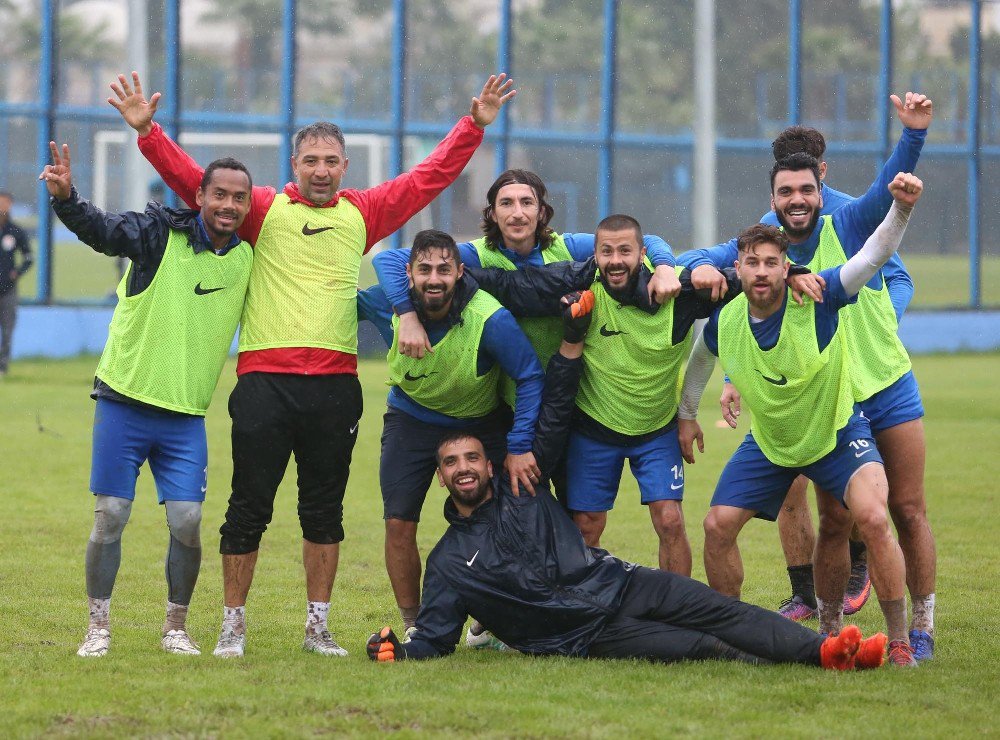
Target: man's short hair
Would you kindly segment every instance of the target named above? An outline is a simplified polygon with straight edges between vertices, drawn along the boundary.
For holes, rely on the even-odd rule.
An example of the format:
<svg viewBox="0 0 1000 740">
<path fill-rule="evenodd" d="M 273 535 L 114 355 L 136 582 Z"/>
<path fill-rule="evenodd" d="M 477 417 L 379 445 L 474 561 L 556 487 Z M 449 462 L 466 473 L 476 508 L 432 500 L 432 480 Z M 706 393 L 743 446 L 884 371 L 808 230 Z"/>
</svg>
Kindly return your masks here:
<svg viewBox="0 0 1000 740">
<path fill-rule="evenodd" d="M 595 234 L 602 231 L 622 231 L 632 229 L 635 233 L 637 241 L 640 245 L 643 243 L 643 234 L 641 226 L 637 220 L 633 217 L 625 214 L 614 214 L 606 217 L 598 224 Z"/>
<path fill-rule="evenodd" d="M 298 130 L 294 136 L 292 154 L 293 158 L 297 157 L 301 146 L 304 141 L 314 139 L 321 139 L 334 140 L 339 143 L 344 154 L 346 157 L 346 144 L 344 135 L 342 130 L 338 125 L 328 122 L 315 122 Z"/>
<path fill-rule="evenodd" d="M 550 246 L 555 236 L 555 232 L 548 225 L 554 214 L 554 209 L 545 199 L 547 192 L 545 185 L 536 173 L 522 169 L 508 169 L 499 176 L 489 188 L 487 194 L 487 204 L 482 213 L 482 228 L 488 247 L 495 249 L 502 243 L 502 233 L 495 217 L 496 200 L 500 189 L 511 184 L 523 184 L 531 187 L 539 206 L 539 219 L 535 235 L 536 242 L 543 249 Z"/>
<path fill-rule="evenodd" d="M 457 266 L 462 264 L 461 256 L 456 243 L 452 236 L 440 230 L 429 229 L 420 231 L 415 235 L 410 255 L 410 263 L 411 267 L 417 264 L 421 256 L 427 256 L 433 248 L 442 250 L 446 256 L 452 258 Z"/>
<path fill-rule="evenodd" d="M 747 228 L 740 233 L 737 239 L 738 252 L 741 256 L 748 253 L 756 253 L 757 246 L 767 243 L 772 243 L 779 247 L 781 253 L 786 253 L 789 245 L 787 235 L 781 230 L 773 226 L 759 223 Z"/>
<path fill-rule="evenodd" d="M 479 443 L 485 453 L 485 446 L 480 438 L 476 435 L 466 430 L 459 429 L 450 432 L 443 436 L 439 442 L 435 454 L 437 463 L 440 467 L 443 458 L 440 450 L 446 446 L 459 441 L 468 440 L 473 440 Z"/>
<path fill-rule="evenodd" d="M 12 201 L 14 200 L 13 194 L 9 191 L 0 189 L 0 197 L 6 198 Z"/>
<path fill-rule="evenodd" d="M 795 153 L 804 152 L 822 162 L 826 147 L 825 137 L 816 128 L 801 126 L 792 126 L 783 130 L 772 143 L 772 150 L 775 161 L 779 161 Z"/>
<path fill-rule="evenodd" d="M 814 157 L 804 152 L 797 152 L 775 162 L 770 174 L 770 184 L 772 195 L 774 191 L 774 183 L 777 174 L 782 171 L 793 171 L 812 170 L 818 187 L 820 182 L 819 161 Z"/>
<path fill-rule="evenodd" d="M 213 161 L 209 163 L 204 172 L 199 188 L 203 191 L 208 187 L 215 172 L 221 169 L 234 170 L 242 172 L 247 176 L 249 189 L 253 187 L 252 177 L 247 167 L 241 162 L 231 157 L 225 157 Z"/>
</svg>

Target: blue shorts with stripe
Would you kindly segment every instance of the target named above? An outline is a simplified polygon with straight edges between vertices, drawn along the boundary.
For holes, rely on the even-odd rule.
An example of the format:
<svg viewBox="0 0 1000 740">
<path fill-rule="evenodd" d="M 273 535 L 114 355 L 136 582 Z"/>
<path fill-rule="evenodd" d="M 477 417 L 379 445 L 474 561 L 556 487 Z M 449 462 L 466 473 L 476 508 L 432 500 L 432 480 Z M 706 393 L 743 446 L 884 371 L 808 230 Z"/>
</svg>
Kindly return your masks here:
<svg viewBox="0 0 1000 740">
<path fill-rule="evenodd" d="M 836 445 L 832 451 L 812 464 L 794 468 L 779 466 L 767 458 L 751 434 L 747 435 L 728 462 L 721 475 L 711 502 L 712 506 L 723 505 L 754 511 L 757 517 L 772 521 L 776 519 L 791 484 L 798 475 L 804 475 L 843 504 L 848 484 L 855 472 L 868 463 L 882 464 L 882 459 L 877 449 L 867 420 L 856 411 L 845 427 L 838 431 Z"/>
<path fill-rule="evenodd" d="M 652 439 L 633 446 L 621 446 L 595 440 L 578 432 L 571 432 L 567 455 L 567 507 L 572 511 L 599 512 L 612 510 L 618 492 L 625 460 L 629 461 L 630 468 L 639 485 L 642 505 L 663 500 L 683 500 L 684 474 L 676 424 L 672 429 Z"/>
<path fill-rule="evenodd" d="M 204 417 L 174 413 L 98 398 L 96 402 L 93 438 L 90 488 L 93 493 L 133 500 L 135 495 L 135 486 L 141 465 L 147 461 L 156 485 L 158 501 L 204 501 L 207 488 L 207 474 L 208 456 Z"/>
<path fill-rule="evenodd" d="M 924 411 L 917 383 L 911 370 L 891 385 L 859 404 L 861 410 L 869 422 L 872 434 L 876 436 L 882 431 L 904 423 L 924 417 Z"/>
</svg>

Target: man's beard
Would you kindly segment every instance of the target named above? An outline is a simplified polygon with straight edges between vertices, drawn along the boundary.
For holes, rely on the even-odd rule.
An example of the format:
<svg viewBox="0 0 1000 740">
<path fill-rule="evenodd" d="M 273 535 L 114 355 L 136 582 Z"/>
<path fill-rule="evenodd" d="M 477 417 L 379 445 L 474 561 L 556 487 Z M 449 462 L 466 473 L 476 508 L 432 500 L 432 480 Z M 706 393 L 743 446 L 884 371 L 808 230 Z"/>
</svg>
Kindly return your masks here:
<svg viewBox="0 0 1000 740">
<path fill-rule="evenodd" d="M 440 297 L 436 297 L 428 301 L 425 293 L 414 289 L 411 290 L 411 296 L 419 315 L 425 317 L 430 313 L 436 313 L 440 311 L 450 303 L 454 296 L 457 288 L 457 284 L 448 291 L 443 292 Z"/>
<path fill-rule="evenodd" d="M 637 266 L 630 274 L 624 286 L 620 288 L 616 288 L 609 285 L 605 271 L 600 272 L 599 278 L 605 290 L 611 298 L 620 303 L 628 302 L 631 297 L 634 293 L 639 279 L 639 269 Z"/>
<path fill-rule="evenodd" d="M 456 501 L 466 507 L 475 508 L 479 506 L 487 497 L 490 492 L 492 483 L 489 479 L 484 480 L 479 480 L 479 484 L 474 491 L 465 492 L 449 487 L 449 493 Z M 467 475 L 466 472 L 461 475 Z"/>
<path fill-rule="evenodd" d="M 776 301 L 779 300 L 785 289 L 785 283 L 774 285 L 768 284 L 769 290 L 767 294 L 764 298 L 758 298 L 753 291 L 754 283 L 751 283 L 744 291 L 751 306 L 758 309 L 766 310 L 773 306 Z"/>
<path fill-rule="evenodd" d="M 795 230 L 790 227 L 783 213 L 778 211 L 775 212 L 777 218 L 789 239 L 793 241 L 800 241 L 809 237 L 813 232 L 820 217 L 820 209 L 816 208 L 813 212 L 812 216 L 807 226 L 801 230 Z"/>
</svg>

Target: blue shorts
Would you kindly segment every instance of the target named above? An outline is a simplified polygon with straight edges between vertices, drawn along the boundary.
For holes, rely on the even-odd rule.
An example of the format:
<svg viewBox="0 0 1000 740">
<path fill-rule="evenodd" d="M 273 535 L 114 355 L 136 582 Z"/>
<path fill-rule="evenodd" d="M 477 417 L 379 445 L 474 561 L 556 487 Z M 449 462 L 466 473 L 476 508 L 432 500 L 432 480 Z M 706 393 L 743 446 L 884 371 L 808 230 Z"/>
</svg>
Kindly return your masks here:
<svg viewBox="0 0 1000 740">
<path fill-rule="evenodd" d="M 924 411 L 917 383 L 911 370 L 893 384 L 859 404 L 862 412 L 869 422 L 874 437 L 886 429 L 923 417 Z"/>
<path fill-rule="evenodd" d="M 643 504 L 664 500 L 682 500 L 684 487 L 683 461 L 680 450 L 676 426 L 667 432 L 642 444 L 626 447 L 600 442 L 577 432 L 571 433 L 567 452 L 567 506 L 571 511 L 600 512 L 611 510 L 617 495 L 625 460 L 629 460 L 630 468 L 638 483 Z"/>
<path fill-rule="evenodd" d="M 170 413 L 99 398 L 96 403 L 93 437 L 90 490 L 95 494 L 134 499 L 136 482 L 141 465 L 147 460 L 156 485 L 158 501 L 204 501 L 207 488 L 207 474 L 208 456 L 204 417 Z"/>
<path fill-rule="evenodd" d="M 856 471 L 868 463 L 883 464 L 867 420 L 856 412 L 844 428 L 837 432 L 837 444 L 831 452 L 810 465 L 794 468 L 782 467 L 770 461 L 764 454 L 751 434 L 747 435 L 724 468 L 711 502 L 711 506 L 722 505 L 754 511 L 757 517 L 772 521 L 776 519 L 791 484 L 799 474 L 804 475 L 843 504 L 848 483 Z"/>
</svg>

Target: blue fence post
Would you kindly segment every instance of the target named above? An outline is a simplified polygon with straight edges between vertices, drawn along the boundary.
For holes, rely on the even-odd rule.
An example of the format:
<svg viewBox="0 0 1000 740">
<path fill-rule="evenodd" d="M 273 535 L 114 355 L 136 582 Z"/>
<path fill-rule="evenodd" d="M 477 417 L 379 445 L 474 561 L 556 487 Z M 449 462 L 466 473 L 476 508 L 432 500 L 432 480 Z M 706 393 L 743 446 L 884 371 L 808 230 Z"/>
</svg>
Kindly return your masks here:
<svg viewBox="0 0 1000 740">
<path fill-rule="evenodd" d="M 36 153 L 36 169 L 40 172 L 50 161 L 49 143 L 55 137 L 55 112 L 57 88 L 57 64 L 55 34 L 57 20 L 55 0 L 41 0 L 41 25 L 40 34 L 41 56 L 39 69 L 40 97 L 39 103 L 42 114 L 38 122 Z M 44 182 L 38 181 L 36 201 L 38 210 L 37 235 L 38 254 L 37 267 L 37 302 L 49 304 L 52 300 L 52 214 L 49 204 L 49 195 Z"/>
<path fill-rule="evenodd" d="M 405 91 L 406 38 L 406 0 L 393 0 L 393 8 L 394 22 L 392 42 L 392 71 L 391 87 L 392 103 L 392 144 L 390 166 L 390 178 L 403 173 L 404 164 Z M 402 246 L 402 227 L 391 236 L 391 246 L 396 249 Z"/>
<path fill-rule="evenodd" d="M 787 109 L 788 125 L 796 125 L 801 123 L 802 110 L 801 91 L 802 74 L 801 69 L 801 55 L 802 17 L 801 0 L 789 0 L 789 36 L 788 79 L 788 90 Z"/>
<path fill-rule="evenodd" d="M 167 109 L 166 122 L 166 132 L 175 141 L 179 141 L 181 131 L 180 118 L 182 106 L 181 75 L 180 0 L 166 0 L 165 13 L 165 84 Z M 179 203 L 178 196 L 169 188 L 165 188 L 166 204 L 171 207 L 177 207 Z"/>
<path fill-rule="evenodd" d="M 880 146 L 882 163 L 888 158 L 891 150 L 891 120 L 889 97 L 891 93 L 893 61 L 893 25 L 892 0 L 882 0 L 880 16 L 880 68 L 878 90 L 878 99 L 875 107 L 878 114 L 878 138 Z"/>
<path fill-rule="evenodd" d="M 280 145 L 281 168 L 279 172 L 286 183 L 293 179 L 291 163 L 292 151 L 292 139 L 296 130 L 295 99 L 297 60 L 297 48 L 295 32 L 296 22 L 297 0 L 284 0 L 282 28 L 283 40 L 281 103 L 282 137 Z"/>
<path fill-rule="evenodd" d="M 500 5 L 497 57 L 497 72 L 507 72 L 508 78 L 513 77 L 512 58 L 511 48 L 512 14 L 511 0 L 501 0 Z M 504 106 L 500 111 L 497 130 L 498 138 L 494 148 L 495 154 L 495 174 L 498 175 L 507 169 L 508 153 L 510 134 L 510 125 L 509 120 L 510 106 Z"/>
<path fill-rule="evenodd" d="M 981 261 L 979 192 L 980 188 L 980 116 L 981 54 L 981 0 L 972 0 L 971 5 L 972 14 L 970 27 L 968 105 L 968 220 L 970 273 L 970 307 L 979 309 L 982 305 L 981 286 Z"/>
<path fill-rule="evenodd" d="M 610 214 L 613 207 L 613 179 L 615 123 L 617 22 L 618 0 L 604 0 L 604 19 L 605 29 L 603 49 L 601 98 L 601 138 L 598 185 L 598 214 L 601 219 Z"/>
</svg>

